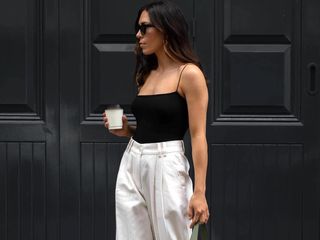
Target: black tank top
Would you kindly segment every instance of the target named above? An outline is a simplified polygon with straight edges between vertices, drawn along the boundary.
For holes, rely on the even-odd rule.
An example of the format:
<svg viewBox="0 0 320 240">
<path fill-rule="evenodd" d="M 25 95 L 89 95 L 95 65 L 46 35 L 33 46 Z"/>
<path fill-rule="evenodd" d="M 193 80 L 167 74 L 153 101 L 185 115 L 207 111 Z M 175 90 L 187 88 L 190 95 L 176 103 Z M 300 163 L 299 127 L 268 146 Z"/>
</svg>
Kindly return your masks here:
<svg viewBox="0 0 320 240">
<path fill-rule="evenodd" d="M 131 106 L 132 110 L 137 122 L 136 130 L 133 139 L 140 143 L 150 143 L 177 140 L 182 140 L 188 128 L 188 112 L 186 100 L 178 93 L 178 89 L 182 73 L 186 66 L 181 71 L 176 91 L 169 93 L 150 95 L 137 95 Z"/>
</svg>

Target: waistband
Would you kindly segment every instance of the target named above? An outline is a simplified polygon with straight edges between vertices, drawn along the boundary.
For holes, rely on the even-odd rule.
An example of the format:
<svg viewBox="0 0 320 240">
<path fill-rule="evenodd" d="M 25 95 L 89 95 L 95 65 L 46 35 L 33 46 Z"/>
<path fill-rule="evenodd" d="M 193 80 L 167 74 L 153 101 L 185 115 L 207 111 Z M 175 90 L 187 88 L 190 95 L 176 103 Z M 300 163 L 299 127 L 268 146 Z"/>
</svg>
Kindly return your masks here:
<svg viewBox="0 0 320 240">
<path fill-rule="evenodd" d="M 139 143 L 133 139 L 131 138 L 127 146 L 126 151 L 128 152 L 132 151 L 141 154 L 162 154 L 174 152 L 180 152 L 184 153 L 185 149 L 183 140 L 177 140 L 161 142 L 151 143 Z"/>
</svg>

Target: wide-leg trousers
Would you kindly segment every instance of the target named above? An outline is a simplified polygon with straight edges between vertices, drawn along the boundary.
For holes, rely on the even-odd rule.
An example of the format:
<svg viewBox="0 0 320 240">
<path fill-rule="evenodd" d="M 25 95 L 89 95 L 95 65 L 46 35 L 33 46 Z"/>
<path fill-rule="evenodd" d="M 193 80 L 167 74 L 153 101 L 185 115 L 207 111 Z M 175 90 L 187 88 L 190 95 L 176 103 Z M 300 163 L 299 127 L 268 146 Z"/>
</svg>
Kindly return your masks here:
<svg viewBox="0 0 320 240">
<path fill-rule="evenodd" d="M 189 202 L 192 195 L 192 182 L 189 176 L 189 163 L 184 153 L 184 145 L 182 140 L 169 141 L 165 142 L 140 144 L 131 138 L 121 160 L 120 166 L 117 178 L 116 187 L 116 240 L 189 240 L 192 233 L 189 227 L 191 222 L 188 218 L 187 211 Z"/>
</svg>

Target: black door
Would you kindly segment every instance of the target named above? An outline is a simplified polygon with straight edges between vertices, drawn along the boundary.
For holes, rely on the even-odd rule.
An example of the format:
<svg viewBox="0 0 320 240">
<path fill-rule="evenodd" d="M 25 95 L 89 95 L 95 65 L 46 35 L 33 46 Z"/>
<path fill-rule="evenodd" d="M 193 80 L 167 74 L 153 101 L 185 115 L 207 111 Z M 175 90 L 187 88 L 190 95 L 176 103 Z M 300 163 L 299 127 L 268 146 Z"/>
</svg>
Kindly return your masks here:
<svg viewBox="0 0 320 240">
<path fill-rule="evenodd" d="M 0 239 L 50 239 L 54 240 L 91 239 L 115 239 L 114 188 L 120 159 L 128 140 L 109 135 L 103 126 L 101 113 L 108 104 L 120 103 L 133 125 L 135 120 L 130 111 L 130 104 L 136 91 L 132 79 L 134 64 L 133 44 L 134 40 L 133 25 L 138 8 L 148 1 L 50 1 L 26 1 L 16 0 L 0 3 L 0 158 Z M 211 239 L 291 239 L 319 240 L 320 214 L 320 103 L 319 94 L 320 42 L 320 21 L 318 15 L 320 4 L 317 0 L 301 1 L 211 0 L 175 0 L 183 9 L 190 25 L 190 35 L 202 61 L 209 83 L 210 98 L 207 133 L 209 148 L 209 163 L 207 187 L 207 194 L 212 216 L 208 226 Z M 190 140 L 186 136 L 187 150 L 190 156 Z"/>
<path fill-rule="evenodd" d="M 205 62 L 205 67 L 209 76 L 211 103 L 209 107 L 208 126 L 208 137 L 210 148 L 208 191 L 211 207 L 214 211 L 214 220 L 210 222 L 211 239 L 224 239 L 228 240 L 239 239 L 319 239 L 320 197 L 320 98 L 319 93 L 320 41 L 320 20 L 317 13 L 320 9 L 320 2 L 315 0 L 307 1 L 272 0 L 268 1 L 245 0 L 239 1 L 224 0 L 208 1 L 203 0 L 196 3 L 196 46 Z"/>
<path fill-rule="evenodd" d="M 59 35 L 58 2 L 29 0 L 0 1 L 0 138 L 0 239 L 6 240 L 25 239 L 58 239 L 59 235 L 59 139 L 60 134 L 59 125 Z"/>
</svg>

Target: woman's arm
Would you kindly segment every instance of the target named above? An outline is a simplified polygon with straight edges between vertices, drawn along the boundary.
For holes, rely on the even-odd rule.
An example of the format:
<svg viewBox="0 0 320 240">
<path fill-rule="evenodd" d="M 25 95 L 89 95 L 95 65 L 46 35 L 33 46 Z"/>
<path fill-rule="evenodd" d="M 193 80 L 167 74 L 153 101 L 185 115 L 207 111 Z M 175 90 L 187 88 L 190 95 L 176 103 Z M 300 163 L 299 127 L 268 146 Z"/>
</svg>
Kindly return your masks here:
<svg viewBox="0 0 320 240">
<path fill-rule="evenodd" d="M 129 137 L 129 138 L 133 136 L 136 130 L 136 126 L 130 125 L 128 125 L 128 132 L 127 137 Z"/>
<path fill-rule="evenodd" d="M 190 202 L 188 212 L 189 216 L 192 220 L 191 227 L 197 222 L 199 221 L 203 223 L 207 222 L 209 215 L 208 207 L 205 196 L 206 186 L 206 177 L 208 160 L 206 134 L 206 121 L 208 102 L 208 92 L 205 78 L 201 70 L 196 65 L 188 65 L 183 73 L 181 83 L 181 88 L 186 99 L 188 107 L 189 123 L 190 136 L 191 136 L 192 153 L 195 175 L 195 179 L 194 192 Z"/>
</svg>

